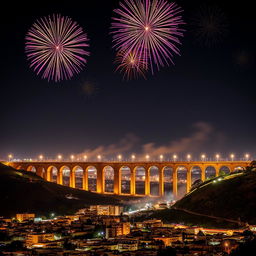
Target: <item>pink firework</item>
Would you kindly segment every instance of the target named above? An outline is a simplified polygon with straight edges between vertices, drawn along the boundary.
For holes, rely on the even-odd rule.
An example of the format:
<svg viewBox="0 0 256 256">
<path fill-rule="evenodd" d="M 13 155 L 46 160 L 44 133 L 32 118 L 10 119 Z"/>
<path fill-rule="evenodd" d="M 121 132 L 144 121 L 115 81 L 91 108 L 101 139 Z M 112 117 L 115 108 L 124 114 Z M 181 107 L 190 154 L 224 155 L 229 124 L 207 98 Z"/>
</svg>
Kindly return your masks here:
<svg viewBox="0 0 256 256">
<path fill-rule="evenodd" d="M 161 65 L 162 66 L 169 65 L 170 62 L 173 63 L 173 53 L 180 55 L 178 45 L 181 44 L 179 37 L 183 37 L 183 32 L 184 30 L 179 27 L 184 23 L 180 14 L 183 10 L 174 3 L 170 3 L 165 0 L 124 0 L 124 2 L 120 2 L 120 8 L 113 11 L 120 16 L 119 17 L 115 17 L 111 27 L 113 36 L 114 48 L 118 51 L 122 50 L 126 52 L 125 56 L 131 52 L 135 52 L 138 57 L 148 61 L 152 72 L 154 63 L 159 71 Z"/>
<path fill-rule="evenodd" d="M 38 75 L 41 75 L 43 79 L 52 80 L 56 82 L 66 79 L 71 79 L 74 74 L 78 74 L 83 68 L 87 62 L 85 57 L 90 55 L 86 49 L 89 45 L 87 36 L 79 25 L 71 19 L 71 18 L 53 14 L 52 16 L 44 17 L 36 21 L 26 35 L 26 40 L 25 51 L 31 67 Z"/>
<path fill-rule="evenodd" d="M 137 78 L 138 76 L 142 76 L 146 79 L 145 74 L 147 70 L 147 62 L 140 57 L 137 56 L 135 52 L 125 53 L 125 51 L 119 51 L 117 54 L 115 62 L 118 66 L 117 65 L 116 71 L 118 71 L 119 70 L 122 74 L 123 72 L 123 77 L 128 80 L 133 78 Z"/>
</svg>

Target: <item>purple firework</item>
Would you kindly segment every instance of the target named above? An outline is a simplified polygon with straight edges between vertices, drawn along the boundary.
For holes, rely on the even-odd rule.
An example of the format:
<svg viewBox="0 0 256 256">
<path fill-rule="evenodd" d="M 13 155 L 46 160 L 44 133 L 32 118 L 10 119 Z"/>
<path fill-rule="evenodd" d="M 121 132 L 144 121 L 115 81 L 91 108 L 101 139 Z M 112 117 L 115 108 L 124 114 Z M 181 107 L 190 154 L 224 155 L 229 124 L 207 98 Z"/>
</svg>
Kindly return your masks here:
<svg viewBox="0 0 256 256">
<path fill-rule="evenodd" d="M 26 36 L 26 40 L 25 51 L 31 67 L 37 74 L 42 76 L 42 78 L 57 82 L 64 79 L 71 79 L 73 75 L 79 73 L 87 62 L 85 57 L 90 55 L 86 49 L 89 45 L 87 36 L 79 25 L 71 19 L 71 18 L 53 14 L 52 16 L 44 17 L 37 20 L 31 27 Z"/>
<path fill-rule="evenodd" d="M 123 50 L 128 56 L 131 52 L 135 53 L 138 58 L 142 58 L 148 62 L 153 74 L 153 65 L 156 64 L 158 71 L 161 66 L 169 65 L 170 62 L 173 63 L 173 53 L 180 55 L 179 54 L 178 44 L 182 44 L 178 38 L 183 36 L 183 32 L 184 30 L 179 27 L 184 23 L 180 14 L 183 10 L 174 3 L 170 3 L 165 0 L 124 0 L 124 2 L 120 2 L 120 8 L 113 11 L 120 16 L 118 17 L 114 17 L 111 28 L 112 29 L 114 48 L 118 51 Z"/>
</svg>

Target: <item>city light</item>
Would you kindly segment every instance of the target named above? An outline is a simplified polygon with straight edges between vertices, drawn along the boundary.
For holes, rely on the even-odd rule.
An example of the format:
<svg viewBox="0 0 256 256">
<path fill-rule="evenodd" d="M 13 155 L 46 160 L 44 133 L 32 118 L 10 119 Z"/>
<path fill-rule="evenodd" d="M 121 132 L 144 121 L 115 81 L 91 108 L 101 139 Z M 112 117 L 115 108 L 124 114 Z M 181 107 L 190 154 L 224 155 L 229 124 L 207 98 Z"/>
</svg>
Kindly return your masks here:
<svg viewBox="0 0 256 256">
<path fill-rule="evenodd" d="M 135 160 L 136 156 L 133 154 L 131 157 L 133 161 Z"/>
<path fill-rule="evenodd" d="M 225 246 L 229 246 L 229 242 L 227 240 L 224 244 Z"/>
<path fill-rule="evenodd" d="M 248 161 L 250 157 L 250 155 L 249 154 L 245 154 L 245 159 Z"/>
<path fill-rule="evenodd" d="M 74 155 L 71 155 L 70 157 L 73 162 L 74 159 Z"/>
<path fill-rule="evenodd" d="M 9 153 L 8 158 L 10 162 L 11 160 L 13 157 L 13 156 L 14 155 L 10 154 Z"/>
<path fill-rule="evenodd" d="M 43 160 L 43 155 L 39 155 L 40 162 L 41 161 Z"/>
<path fill-rule="evenodd" d="M 122 159 L 122 155 L 118 155 L 118 160 L 121 161 Z"/>
<path fill-rule="evenodd" d="M 102 155 L 98 155 L 97 157 L 99 161 L 100 161 L 102 157 L 100 156 Z"/>
<path fill-rule="evenodd" d="M 62 155 L 58 155 L 58 160 L 61 160 L 62 159 Z"/>
<path fill-rule="evenodd" d="M 187 156 L 187 160 L 190 161 L 191 159 L 191 155 L 189 153 Z"/>
<path fill-rule="evenodd" d="M 215 154 L 217 155 L 215 156 L 217 161 L 219 160 L 220 156 L 219 154 Z"/>
<path fill-rule="evenodd" d="M 177 155 L 175 153 L 173 156 L 173 160 L 176 161 L 177 157 Z"/>
<path fill-rule="evenodd" d="M 233 162 L 235 155 L 233 154 L 231 154 L 230 157 Z"/>
<path fill-rule="evenodd" d="M 161 156 L 159 157 L 162 162 L 163 159 L 163 155 L 159 155 Z"/>
<path fill-rule="evenodd" d="M 87 155 L 84 155 L 83 158 L 85 162 L 87 159 Z"/>
<path fill-rule="evenodd" d="M 148 155 L 146 155 L 146 160 L 149 160 L 150 156 Z"/>
<path fill-rule="evenodd" d="M 201 157 L 202 160 L 204 161 L 206 157 L 206 155 L 204 154 L 202 154 Z"/>
</svg>

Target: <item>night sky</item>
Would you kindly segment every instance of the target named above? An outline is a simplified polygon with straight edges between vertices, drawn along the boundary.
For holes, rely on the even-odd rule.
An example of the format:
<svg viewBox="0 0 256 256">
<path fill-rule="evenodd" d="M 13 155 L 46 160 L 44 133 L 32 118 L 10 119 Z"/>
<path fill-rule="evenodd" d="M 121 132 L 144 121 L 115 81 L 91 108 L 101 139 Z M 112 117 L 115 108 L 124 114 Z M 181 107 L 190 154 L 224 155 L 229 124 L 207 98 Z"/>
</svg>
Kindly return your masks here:
<svg viewBox="0 0 256 256">
<path fill-rule="evenodd" d="M 131 153 L 142 154 L 149 153 L 153 158 L 162 153 L 168 155 L 176 153 L 180 156 L 185 155 L 189 152 L 196 157 L 202 152 L 210 156 L 217 152 L 225 156 L 234 152 L 238 157 L 248 152 L 256 158 L 256 118 L 255 31 L 255 13 L 249 1 L 232 1 L 232 5 L 227 1 L 199 1 L 181 0 L 176 2 L 183 8 L 186 32 L 180 47 L 181 55 L 174 58 L 175 66 L 164 67 L 153 75 L 148 74 L 146 81 L 142 78 L 128 81 L 122 79 L 122 75 L 115 71 L 114 59 L 115 53 L 112 47 L 112 38 L 109 34 L 113 9 L 118 7 L 119 0 L 85 1 L 42 1 L 32 4 L 25 0 L 19 5 L 7 0 L 7 6 L 1 6 L 1 70 L 0 83 L 1 89 L 0 112 L 0 159 L 5 159 L 10 152 L 17 158 L 36 157 L 40 154 L 54 158 L 59 152 L 67 156 L 87 152 L 91 158 L 98 154 L 102 154 L 109 158 L 115 157 L 119 152 L 128 157 Z M 58 12 L 70 17 L 81 25 L 89 37 L 91 55 L 84 70 L 71 80 L 58 83 L 44 81 L 30 69 L 24 52 L 25 34 L 37 18 Z M 220 7 L 226 15 L 228 28 L 221 40 L 215 44 L 209 46 L 196 39 L 192 21 L 197 9 L 203 4 Z M 89 84 L 96 90 L 91 96 L 84 90 L 84 86 Z"/>
</svg>

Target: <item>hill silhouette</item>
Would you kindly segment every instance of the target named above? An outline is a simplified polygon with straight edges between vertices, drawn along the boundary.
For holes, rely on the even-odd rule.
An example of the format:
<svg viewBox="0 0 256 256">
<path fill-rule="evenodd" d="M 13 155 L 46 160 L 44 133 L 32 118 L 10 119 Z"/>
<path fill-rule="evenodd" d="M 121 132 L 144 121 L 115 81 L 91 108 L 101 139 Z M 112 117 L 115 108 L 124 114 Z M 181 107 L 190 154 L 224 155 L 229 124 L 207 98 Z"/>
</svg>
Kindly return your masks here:
<svg viewBox="0 0 256 256">
<path fill-rule="evenodd" d="M 121 204 L 121 197 L 110 196 L 106 196 L 90 192 L 58 185 L 54 183 L 46 181 L 34 173 L 15 169 L 0 163 L 0 216 L 13 216 L 17 213 L 28 212 L 36 213 L 38 215 L 47 216 L 53 212 L 58 215 L 74 213 L 78 209 L 85 207 L 86 205 L 101 204 Z"/>
<path fill-rule="evenodd" d="M 249 168 L 245 171 L 232 174 L 226 176 L 222 176 L 206 181 L 186 195 L 180 200 L 170 209 L 153 214 L 153 217 L 160 218 L 167 222 L 191 224 L 192 225 L 199 225 L 211 227 L 237 226 L 244 226 L 248 224 L 256 224 L 256 173 L 255 168 Z"/>
</svg>

